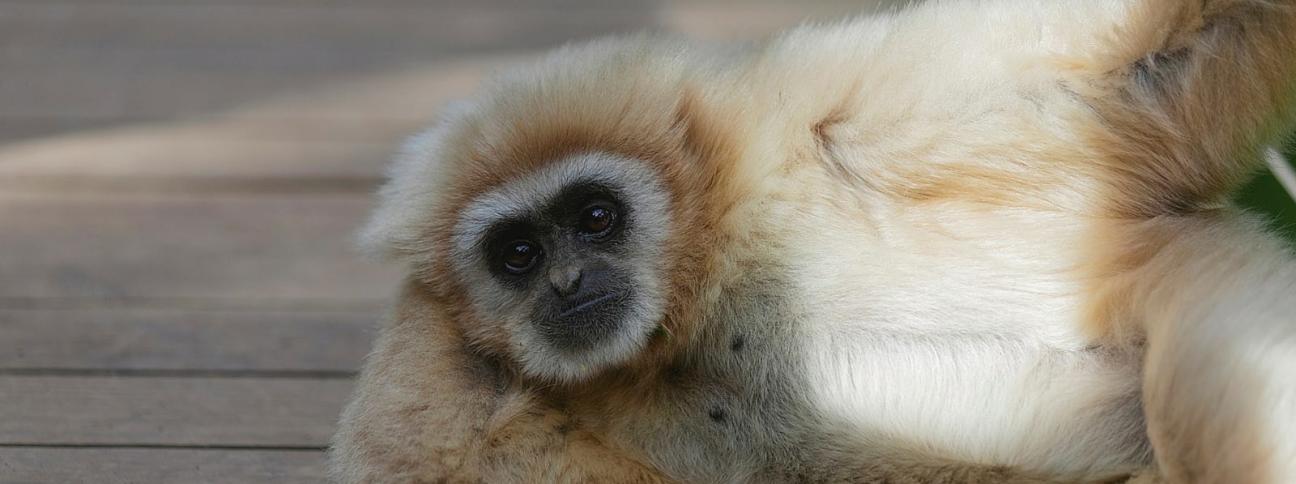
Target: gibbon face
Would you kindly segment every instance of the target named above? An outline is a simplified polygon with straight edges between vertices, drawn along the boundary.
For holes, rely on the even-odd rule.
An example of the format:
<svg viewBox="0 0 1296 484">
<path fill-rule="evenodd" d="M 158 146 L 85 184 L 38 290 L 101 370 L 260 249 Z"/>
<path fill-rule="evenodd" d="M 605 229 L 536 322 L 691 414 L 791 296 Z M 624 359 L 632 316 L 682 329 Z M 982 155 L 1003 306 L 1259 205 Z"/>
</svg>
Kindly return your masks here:
<svg viewBox="0 0 1296 484">
<path fill-rule="evenodd" d="M 470 100 L 452 106 L 430 130 L 408 143 L 393 165 L 390 182 L 381 192 L 382 203 L 362 235 L 361 245 L 383 256 L 407 262 L 474 349 L 511 362 L 523 373 L 550 381 L 573 382 L 654 352 L 649 349 L 654 334 L 669 334 L 675 343 L 686 341 L 695 327 L 698 281 L 708 274 L 705 257 L 714 257 L 714 226 L 723 208 L 733 204 L 732 175 L 720 173 L 731 165 L 717 147 L 720 136 L 700 129 L 717 124 L 697 122 L 701 114 L 690 90 L 690 70 L 681 44 L 624 39 L 574 47 L 492 81 Z"/>
<path fill-rule="evenodd" d="M 564 158 L 528 176 L 509 181 L 472 200 L 462 212 L 454 229 L 453 259 L 455 272 L 466 282 L 472 305 L 480 317 L 507 326 L 523 367 L 536 374 L 570 378 L 621 360 L 636 351 L 658 324 L 663 312 L 659 262 L 662 245 L 670 231 L 669 203 L 655 174 L 640 161 L 609 153 L 585 153 Z"/>
</svg>

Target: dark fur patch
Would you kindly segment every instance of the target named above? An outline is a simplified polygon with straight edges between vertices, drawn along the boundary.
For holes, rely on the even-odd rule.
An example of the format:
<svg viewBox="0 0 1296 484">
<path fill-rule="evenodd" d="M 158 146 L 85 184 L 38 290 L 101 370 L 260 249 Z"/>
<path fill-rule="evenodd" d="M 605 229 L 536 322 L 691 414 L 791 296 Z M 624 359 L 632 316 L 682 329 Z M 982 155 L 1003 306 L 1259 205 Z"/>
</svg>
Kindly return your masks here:
<svg viewBox="0 0 1296 484">
<path fill-rule="evenodd" d="M 820 162 L 826 165 L 828 169 L 839 176 L 859 181 L 862 177 L 843 162 L 837 152 L 837 147 L 830 131 L 837 125 L 847 121 L 847 115 L 844 108 L 837 108 L 810 127 L 811 134 L 820 153 Z"/>
<path fill-rule="evenodd" d="M 665 382 L 670 385 L 680 385 L 685 381 L 687 373 L 684 365 L 678 362 L 674 362 L 662 370 L 662 377 Z"/>
<path fill-rule="evenodd" d="M 1158 52 L 1143 58 L 1136 62 L 1130 67 L 1129 76 L 1132 83 L 1137 89 L 1158 94 L 1158 98 L 1165 97 L 1169 92 L 1168 90 L 1177 85 L 1177 81 L 1184 77 L 1184 71 L 1190 58 L 1191 50 L 1182 48 L 1165 52 Z"/>
<path fill-rule="evenodd" d="M 730 349 L 735 352 L 738 352 L 744 349 L 745 345 L 745 339 L 740 335 L 734 337 L 731 342 Z"/>
<path fill-rule="evenodd" d="M 713 407 L 708 414 L 709 418 L 714 422 L 719 423 L 723 423 L 726 421 L 727 415 L 723 408 L 717 407 Z"/>
</svg>

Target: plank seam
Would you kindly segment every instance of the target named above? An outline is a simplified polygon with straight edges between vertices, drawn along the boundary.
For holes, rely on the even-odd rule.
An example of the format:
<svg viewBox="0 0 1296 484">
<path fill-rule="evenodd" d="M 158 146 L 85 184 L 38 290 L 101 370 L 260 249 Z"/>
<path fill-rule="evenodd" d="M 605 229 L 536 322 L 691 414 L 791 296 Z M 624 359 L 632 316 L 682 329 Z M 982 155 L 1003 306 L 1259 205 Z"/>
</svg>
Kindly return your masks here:
<svg viewBox="0 0 1296 484">
<path fill-rule="evenodd" d="M 382 184 L 383 178 L 360 176 L 319 177 L 287 175 L 282 178 L 268 177 L 255 178 L 251 177 L 184 175 L 177 175 L 169 177 L 147 177 L 104 175 L 98 176 L 31 175 L 9 175 L 7 180 L 0 181 L 0 188 L 15 192 L 58 192 L 75 190 L 83 194 L 128 192 L 135 195 L 142 192 L 159 193 L 265 195 L 323 194 L 360 195 L 371 195 Z"/>
<path fill-rule="evenodd" d="M 201 311 L 294 311 L 327 313 L 331 312 L 348 313 L 381 311 L 387 302 L 379 299 L 334 300 L 318 299 L 288 299 L 200 298 L 131 297 L 8 297 L 0 296 L 0 310 L 57 310 L 142 309 Z"/>
<path fill-rule="evenodd" d="M 0 368 L 0 376 L 49 377 L 130 377 L 153 378 L 216 378 L 239 379 L 290 379 L 313 380 L 353 380 L 357 375 L 357 371 L 339 370 L 259 370 L 183 369 L 135 369 L 125 368 L 121 369 L 101 368 Z"/>
<path fill-rule="evenodd" d="M 134 444 L 66 443 L 44 443 L 0 442 L 0 448 L 45 448 L 78 449 L 184 449 L 234 451 L 285 451 L 318 452 L 327 451 L 328 446 L 259 445 L 218 445 L 196 444 L 160 444 L 144 443 Z"/>
</svg>

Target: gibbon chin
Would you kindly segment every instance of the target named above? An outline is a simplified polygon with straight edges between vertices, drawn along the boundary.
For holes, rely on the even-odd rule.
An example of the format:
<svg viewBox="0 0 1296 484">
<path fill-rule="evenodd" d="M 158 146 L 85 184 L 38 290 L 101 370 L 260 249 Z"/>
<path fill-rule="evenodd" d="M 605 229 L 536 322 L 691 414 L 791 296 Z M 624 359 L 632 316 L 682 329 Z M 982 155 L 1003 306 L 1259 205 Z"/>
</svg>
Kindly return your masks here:
<svg viewBox="0 0 1296 484">
<path fill-rule="evenodd" d="M 836 24 L 799 27 L 763 43 L 732 48 L 645 34 L 566 47 L 488 81 L 474 97 L 451 107 L 398 157 L 361 243 L 407 268 L 408 275 L 344 414 L 330 454 L 332 477 L 343 482 L 1106 482 L 1296 482 L 1296 257 L 1261 224 L 1226 201 L 1296 119 L 1296 0 L 968 0 L 934 2 Z"/>
</svg>

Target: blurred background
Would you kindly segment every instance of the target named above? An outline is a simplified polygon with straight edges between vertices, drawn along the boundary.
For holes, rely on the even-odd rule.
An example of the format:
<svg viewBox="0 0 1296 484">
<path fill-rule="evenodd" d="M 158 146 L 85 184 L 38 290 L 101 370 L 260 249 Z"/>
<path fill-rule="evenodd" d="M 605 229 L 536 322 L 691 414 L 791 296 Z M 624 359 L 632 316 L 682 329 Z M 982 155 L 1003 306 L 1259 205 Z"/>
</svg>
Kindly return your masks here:
<svg viewBox="0 0 1296 484">
<path fill-rule="evenodd" d="M 399 140 L 423 126 L 445 101 L 468 94 L 484 73 L 571 40 L 644 29 L 672 31 L 703 39 L 754 39 L 807 19 L 830 19 L 862 10 L 857 2 L 559 0 L 0 0 L 0 482 L 319 482 L 323 475 L 323 450 L 398 274 L 354 254 L 351 235 L 368 210 L 383 166 Z M 1238 195 L 1242 203 L 1271 217 L 1275 228 L 1296 238 L 1296 208 L 1275 180 L 1265 174 Z"/>
</svg>

